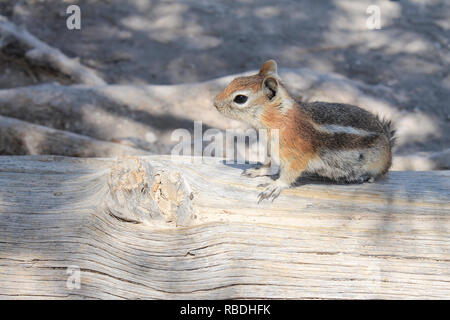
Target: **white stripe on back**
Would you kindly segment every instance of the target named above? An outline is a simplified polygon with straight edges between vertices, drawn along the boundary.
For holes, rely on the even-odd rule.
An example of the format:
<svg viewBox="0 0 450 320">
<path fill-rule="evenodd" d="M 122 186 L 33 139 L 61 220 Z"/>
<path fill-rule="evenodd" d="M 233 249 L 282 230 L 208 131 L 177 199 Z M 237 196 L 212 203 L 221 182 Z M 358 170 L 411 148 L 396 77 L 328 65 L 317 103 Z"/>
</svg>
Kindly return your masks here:
<svg viewBox="0 0 450 320">
<path fill-rule="evenodd" d="M 315 124 L 314 126 L 317 130 L 328 133 L 332 134 L 335 133 L 345 133 L 350 134 L 361 135 L 366 136 L 376 134 L 373 132 L 367 131 L 362 129 L 358 129 L 353 127 L 348 126 L 332 125 L 328 124 L 322 125 Z"/>
</svg>

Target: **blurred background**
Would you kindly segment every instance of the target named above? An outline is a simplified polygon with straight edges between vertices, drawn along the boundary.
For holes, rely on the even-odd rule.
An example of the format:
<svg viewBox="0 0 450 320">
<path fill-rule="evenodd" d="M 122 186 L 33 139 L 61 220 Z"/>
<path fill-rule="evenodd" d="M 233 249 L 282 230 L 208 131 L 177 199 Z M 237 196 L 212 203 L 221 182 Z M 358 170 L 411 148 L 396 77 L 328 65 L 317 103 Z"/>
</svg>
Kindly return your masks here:
<svg viewBox="0 0 450 320">
<path fill-rule="evenodd" d="M 97 0 L 63 1 L 41 0 L 0 0 L 0 13 L 8 22 L 26 29 L 33 36 L 94 72 L 105 84 L 80 83 L 68 72 L 51 64 L 37 63 L 27 53 L 33 48 L 0 27 L 0 154 L 57 154 L 71 156 L 110 156 L 128 154 L 169 153 L 171 148 L 170 133 L 178 127 L 192 132 L 194 120 L 203 120 L 204 129 L 213 128 L 224 129 L 241 125 L 220 116 L 211 105 L 212 97 L 219 92 L 234 75 L 255 70 L 267 59 L 275 59 L 281 69 L 281 75 L 296 96 L 305 100 L 325 100 L 354 103 L 373 112 L 392 118 L 399 123 L 399 143 L 395 151 L 396 157 L 395 168 L 401 170 L 447 169 L 450 162 L 450 2 L 446 0 L 359 1 L 343 0 L 316 1 L 312 0 L 239 0 L 232 1 L 198 0 L 169 1 L 157 0 Z M 67 6 L 77 4 L 81 10 L 81 30 L 67 30 Z M 380 29 L 369 29 L 368 20 L 372 15 L 366 11 L 371 4 L 379 7 Z"/>
</svg>

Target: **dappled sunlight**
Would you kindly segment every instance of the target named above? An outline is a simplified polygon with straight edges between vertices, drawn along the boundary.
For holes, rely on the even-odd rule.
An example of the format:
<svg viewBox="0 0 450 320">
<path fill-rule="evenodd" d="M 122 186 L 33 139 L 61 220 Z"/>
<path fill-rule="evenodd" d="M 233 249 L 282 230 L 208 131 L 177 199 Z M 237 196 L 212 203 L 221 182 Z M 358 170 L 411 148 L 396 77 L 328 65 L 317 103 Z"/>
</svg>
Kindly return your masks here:
<svg viewBox="0 0 450 320">
<path fill-rule="evenodd" d="M 260 18 L 273 18 L 279 16 L 281 12 L 281 9 L 275 6 L 262 6 L 264 7 L 257 8 L 255 11 L 255 15 Z"/>
<path fill-rule="evenodd" d="M 207 49 L 217 47 L 221 42 L 220 38 L 205 34 L 204 27 L 194 21 L 197 19 L 185 19 L 183 15 L 187 13 L 188 8 L 186 5 L 174 3 L 167 3 L 157 5 L 151 8 L 151 16 L 155 19 L 149 19 L 148 16 L 138 15 L 124 17 L 121 21 L 122 25 L 127 28 L 136 31 L 147 33 L 149 38 L 162 43 L 170 43 L 176 41 L 184 41 L 187 47 L 193 49 Z"/>
<path fill-rule="evenodd" d="M 355 104 L 376 114 L 394 120 L 398 135 L 396 155 L 403 156 L 411 152 L 437 152 L 447 148 L 450 129 L 448 122 L 450 113 L 445 109 L 450 85 L 445 70 L 447 58 L 444 51 L 448 44 L 440 29 L 449 25 L 445 15 L 448 10 L 443 1 L 328 1 L 320 2 L 309 0 L 298 1 L 284 0 L 276 4 L 268 0 L 256 1 L 251 0 L 228 2 L 186 0 L 188 1 L 134 0 L 123 2 L 112 0 L 107 3 L 93 0 L 81 0 L 79 4 L 83 9 L 83 28 L 78 32 L 64 31 L 61 36 L 55 23 L 50 17 L 65 17 L 65 7 L 50 5 L 51 1 L 46 0 L 35 3 L 25 1 L 9 8 L 7 14 L 21 22 L 38 37 L 72 57 L 80 57 L 81 63 L 95 69 L 109 84 L 121 84 L 96 89 L 95 105 L 87 101 L 81 102 L 83 116 L 72 120 L 64 127 L 59 123 L 53 123 L 57 128 L 95 136 L 110 141 L 116 139 L 142 139 L 141 135 L 167 142 L 172 129 L 178 127 L 189 128 L 196 119 L 204 121 L 209 126 L 221 129 L 243 127 L 238 121 L 226 119 L 213 108 L 212 99 L 227 83 L 229 78 L 256 70 L 262 62 L 270 58 L 276 59 L 283 70 L 282 78 L 295 97 L 307 101 L 323 101 Z M 37 77 L 34 73 L 43 73 L 42 69 L 25 70 L 17 79 L 10 80 L 12 71 L 16 74 L 22 66 L 6 67 L 5 76 L 0 75 L 0 84 L 20 83 L 29 73 L 34 77 L 32 82 L 39 84 L 56 75 Z M 369 4 L 380 8 L 381 30 L 368 29 Z M 46 28 L 39 28 L 37 24 L 46 14 Z M 19 112 L 10 110 L 3 113 L 17 118 Z M 52 121 L 37 119 L 35 123 L 49 125 Z M 64 110 L 59 99 L 52 104 Z M 121 124 L 108 128 L 109 121 Z M 30 116 L 23 115 L 23 120 L 32 121 Z M 164 84 L 170 86 L 152 86 L 152 84 Z"/>
<path fill-rule="evenodd" d="M 437 138 L 441 137 L 441 133 L 438 126 L 437 121 L 432 119 L 427 115 L 420 112 L 404 116 L 399 116 L 394 118 L 397 124 L 398 141 L 399 147 L 403 144 L 417 142 L 426 142 L 428 138 L 432 137 Z"/>
<path fill-rule="evenodd" d="M 449 217 L 450 151 L 449 0 L 279 0 L 126 0 L 21 0 L 0 1 L 0 153 L 0 181 L 0 298 L 95 299 L 360 299 L 449 298 L 450 266 Z M 66 24 L 68 4 L 81 10 L 80 27 Z M 70 265 L 80 272 L 80 288 L 70 288 Z M 379 121 L 358 108 L 312 102 L 317 101 L 357 105 L 384 120 Z"/>
<path fill-rule="evenodd" d="M 369 5 L 374 5 L 380 7 L 382 29 L 390 25 L 394 19 L 401 17 L 401 4 L 397 2 L 380 0 L 374 1 L 361 1 L 345 0 L 343 1 L 334 1 L 336 9 L 331 15 L 331 23 L 330 25 L 337 29 L 345 29 L 355 31 L 368 31 L 367 26 L 367 20 L 368 14 L 361 15 L 363 11 L 365 14 Z"/>
</svg>

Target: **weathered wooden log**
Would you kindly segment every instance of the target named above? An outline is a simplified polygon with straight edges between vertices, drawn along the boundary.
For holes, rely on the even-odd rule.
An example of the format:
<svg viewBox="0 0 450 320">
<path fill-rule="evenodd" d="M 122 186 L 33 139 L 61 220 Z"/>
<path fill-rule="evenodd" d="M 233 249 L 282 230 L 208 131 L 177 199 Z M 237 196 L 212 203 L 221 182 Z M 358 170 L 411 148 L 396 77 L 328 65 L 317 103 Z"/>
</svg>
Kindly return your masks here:
<svg viewBox="0 0 450 320">
<path fill-rule="evenodd" d="M 41 154 L 70 156 L 75 157 L 109 157 L 131 155 L 147 155 L 152 154 L 151 152 L 127 146 L 122 144 L 97 140 L 86 136 L 33 124 L 23 121 L 7 117 L 0 116 L 0 154 L 5 155 L 37 155 Z"/>
<path fill-rule="evenodd" d="M 268 177 L 252 179 L 239 175 L 245 166 L 227 165 L 222 159 L 206 158 L 200 164 L 189 159 L 165 156 L 131 157 L 120 159 L 82 159 L 48 156 L 0 157 L 0 298 L 43 298 L 54 299 L 81 298 L 184 298 L 188 299 L 207 298 L 382 298 L 439 298 L 448 299 L 450 295 L 450 238 L 449 171 L 408 172 L 390 172 L 387 177 L 372 184 L 352 185 L 329 184 L 309 179 L 303 185 L 285 191 L 273 202 L 257 204 L 258 184 L 270 181 Z M 74 270 L 80 271 L 79 287 L 73 282 Z"/>
</svg>

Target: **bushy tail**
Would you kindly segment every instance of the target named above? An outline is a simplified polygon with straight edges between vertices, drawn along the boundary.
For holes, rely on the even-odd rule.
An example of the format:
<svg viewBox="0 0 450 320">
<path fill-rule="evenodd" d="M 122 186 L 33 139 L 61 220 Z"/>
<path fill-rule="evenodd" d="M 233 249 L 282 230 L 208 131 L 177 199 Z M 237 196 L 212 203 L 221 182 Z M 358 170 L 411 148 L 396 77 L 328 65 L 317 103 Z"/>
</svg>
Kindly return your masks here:
<svg viewBox="0 0 450 320">
<path fill-rule="evenodd" d="M 395 131 L 396 132 L 395 128 L 391 120 L 383 119 L 379 119 L 382 125 L 384 132 L 387 137 L 389 141 L 389 143 L 391 150 L 394 146 L 396 141 Z"/>
</svg>

